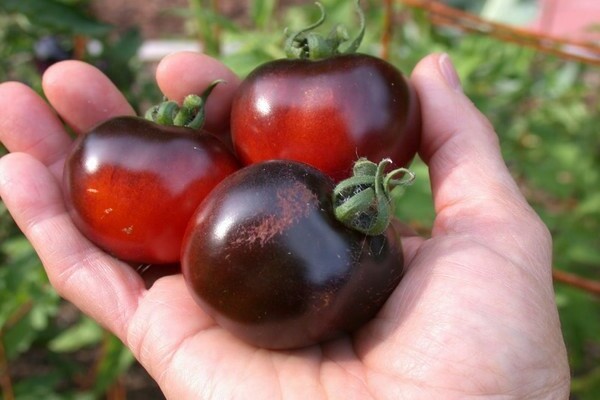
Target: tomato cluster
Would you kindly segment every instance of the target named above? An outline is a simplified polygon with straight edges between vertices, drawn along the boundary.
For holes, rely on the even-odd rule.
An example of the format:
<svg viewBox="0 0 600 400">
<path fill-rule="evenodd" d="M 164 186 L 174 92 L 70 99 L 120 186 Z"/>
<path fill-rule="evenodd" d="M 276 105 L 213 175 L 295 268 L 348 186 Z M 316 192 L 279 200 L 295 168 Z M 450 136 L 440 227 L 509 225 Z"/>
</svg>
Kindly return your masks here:
<svg viewBox="0 0 600 400">
<path fill-rule="evenodd" d="M 168 101 L 152 109 L 145 119 L 137 117 L 117 117 L 102 123 L 78 138 L 66 162 L 64 176 L 65 201 L 75 224 L 86 237 L 115 257 L 130 262 L 154 264 L 181 263 L 183 275 L 196 302 L 222 326 L 253 345 L 279 349 L 306 346 L 356 329 L 375 315 L 400 281 L 403 271 L 402 244 L 390 224 L 390 189 L 407 181 L 398 178 L 415 155 L 419 140 L 418 102 L 409 83 L 397 69 L 380 58 L 354 53 L 364 32 L 364 19 L 359 9 L 361 32 L 344 53 L 338 50 L 345 37 L 338 32 L 324 39 L 311 31 L 323 21 L 288 37 L 288 53 L 297 59 L 273 61 L 260 66 L 241 83 L 231 109 L 231 138 L 225 141 L 200 128 L 204 119 L 203 105 L 214 84 L 201 96 L 188 96 L 182 106 Z M 401 168 L 390 172 L 386 170 L 391 163 Z"/>
</svg>

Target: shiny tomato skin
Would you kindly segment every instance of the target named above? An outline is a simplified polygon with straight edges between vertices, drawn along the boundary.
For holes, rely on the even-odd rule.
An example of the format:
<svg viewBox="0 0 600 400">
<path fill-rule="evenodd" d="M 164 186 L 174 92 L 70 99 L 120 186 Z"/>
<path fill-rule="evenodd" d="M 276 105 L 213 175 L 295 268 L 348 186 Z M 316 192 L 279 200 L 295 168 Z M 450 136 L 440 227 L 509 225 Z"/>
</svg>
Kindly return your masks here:
<svg viewBox="0 0 600 400">
<path fill-rule="evenodd" d="M 365 157 L 374 162 L 390 157 L 399 167 L 409 165 L 418 148 L 420 136 L 420 116 L 418 100 L 412 86 L 396 68 L 382 59 L 362 54 L 348 54 L 315 61 L 282 59 L 263 64 L 249 74 L 238 89 L 232 105 L 231 122 L 231 131 L 235 152 L 244 165 L 272 159 L 289 159 L 304 162 L 316 167 L 329 175 L 337 181 L 349 175 L 353 164 L 359 157 Z"/>
<path fill-rule="evenodd" d="M 222 181 L 200 205 L 187 230 L 182 251 L 182 272 L 192 295 L 197 302 L 218 324 L 246 342 L 259 347 L 274 349 L 289 349 L 307 346 L 353 331 L 367 322 L 377 313 L 402 278 L 403 260 L 400 240 L 391 227 L 385 234 L 369 237 L 345 227 L 333 216 L 331 200 L 333 181 L 320 171 L 306 164 L 292 161 L 270 161 L 245 167 Z"/>
<path fill-rule="evenodd" d="M 77 228 L 89 239 L 101 248 L 118 258 L 127 261 L 152 264 L 165 264 L 179 261 L 181 245 L 186 226 L 198 205 L 217 183 L 240 167 L 238 161 L 219 140 L 210 134 L 183 128 L 161 126 L 138 117 L 117 117 L 102 123 L 77 139 L 65 163 L 63 186 L 67 208 Z"/>
</svg>

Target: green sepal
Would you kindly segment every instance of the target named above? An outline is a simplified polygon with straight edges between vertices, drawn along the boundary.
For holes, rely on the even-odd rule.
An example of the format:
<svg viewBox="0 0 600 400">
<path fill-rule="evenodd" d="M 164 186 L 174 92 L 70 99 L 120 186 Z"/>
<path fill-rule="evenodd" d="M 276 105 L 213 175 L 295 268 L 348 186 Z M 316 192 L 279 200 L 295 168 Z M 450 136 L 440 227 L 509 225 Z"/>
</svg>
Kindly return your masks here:
<svg viewBox="0 0 600 400">
<path fill-rule="evenodd" d="M 387 167 L 393 162 L 389 159 L 383 159 L 378 165 L 361 157 L 355 164 L 353 168 L 353 175 L 337 184 L 333 192 L 334 216 L 347 227 L 367 235 L 378 235 L 383 233 L 389 225 L 393 216 L 393 203 L 390 192 L 396 187 L 410 185 L 414 180 L 414 174 L 406 168 L 398 168 L 386 173 Z M 403 179 L 397 179 L 398 175 L 402 175 Z"/>
<path fill-rule="evenodd" d="M 285 47 L 286 56 L 291 59 L 298 59 L 319 60 L 341 54 L 348 54 L 355 53 L 363 40 L 366 27 L 365 17 L 360 5 L 360 0 L 356 0 L 356 11 L 359 16 L 360 24 L 359 32 L 357 36 L 344 51 L 340 50 L 340 46 L 350 39 L 346 28 L 340 25 L 336 25 L 329 33 L 327 37 L 312 31 L 322 25 L 326 18 L 326 11 L 322 4 L 318 2 L 316 4 L 319 8 L 321 12 L 320 18 L 314 23 L 307 27 L 296 32 L 289 32 L 286 28 L 285 33 L 287 37 Z"/>
<path fill-rule="evenodd" d="M 207 99 L 218 84 L 226 81 L 219 79 L 212 82 L 201 95 L 192 94 L 185 97 L 182 103 L 181 108 L 176 102 L 169 100 L 165 100 L 159 104 L 152 107 L 145 113 L 145 118 L 161 125 L 172 126 L 185 127 L 193 129 L 199 129 L 203 126 L 206 117 L 205 106 Z"/>
</svg>

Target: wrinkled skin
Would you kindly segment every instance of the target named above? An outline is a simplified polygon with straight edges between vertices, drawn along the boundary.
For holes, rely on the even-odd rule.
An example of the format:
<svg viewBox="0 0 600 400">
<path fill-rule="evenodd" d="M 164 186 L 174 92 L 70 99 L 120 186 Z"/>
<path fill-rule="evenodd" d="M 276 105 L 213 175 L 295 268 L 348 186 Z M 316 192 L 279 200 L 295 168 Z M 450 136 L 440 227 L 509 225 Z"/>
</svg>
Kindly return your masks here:
<svg viewBox="0 0 600 400">
<path fill-rule="evenodd" d="M 431 238 L 424 238 L 402 229 L 407 274 L 375 319 L 354 334 L 317 346 L 289 352 L 264 351 L 242 343 L 222 329 L 195 305 L 180 274 L 160 278 L 148 289 L 137 272 L 94 247 L 75 228 L 66 212 L 59 185 L 65 155 L 71 141 L 52 108 L 77 132 L 85 131 L 97 122 L 116 115 L 133 113 L 123 97 L 97 69 L 71 60 L 51 67 L 44 76 L 44 89 L 52 109 L 21 83 L 0 84 L 0 140 L 12 153 L 0 159 L 0 195 L 21 229 L 37 250 L 55 290 L 116 334 L 132 351 L 170 399 L 268 398 L 413 399 L 443 398 L 566 399 L 569 391 L 569 369 L 554 297 L 551 275 L 551 240 L 548 231 L 523 198 L 501 158 L 497 137 L 489 123 L 458 89 L 450 66 L 445 56 L 431 55 L 419 63 L 410 78 L 420 97 L 423 119 L 423 133 L 419 153 L 429 167 L 436 215 Z M 211 124 L 223 127 L 237 78 L 217 62 L 202 55 L 186 53 L 168 56 L 157 69 L 158 84 L 168 97 L 180 99 L 191 90 L 200 93 L 214 78 L 225 78 L 229 84 L 217 87 L 208 103 Z"/>
</svg>

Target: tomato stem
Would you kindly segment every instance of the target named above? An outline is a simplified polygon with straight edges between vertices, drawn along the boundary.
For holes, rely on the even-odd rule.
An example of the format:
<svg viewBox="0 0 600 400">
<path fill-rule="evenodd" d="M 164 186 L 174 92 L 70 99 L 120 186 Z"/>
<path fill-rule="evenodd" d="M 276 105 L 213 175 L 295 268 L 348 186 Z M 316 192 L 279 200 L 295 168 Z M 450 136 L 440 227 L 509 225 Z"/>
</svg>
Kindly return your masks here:
<svg viewBox="0 0 600 400">
<path fill-rule="evenodd" d="M 167 125 L 173 120 L 173 116 L 178 112 L 179 107 L 176 102 L 167 100 L 166 100 L 158 105 L 156 112 L 156 123 L 163 125 Z"/>
<path fill-rule="evenodd" d="M 193 129 L 200 129 L 204 124 L 206 115 L 205 108 L 206 101 L 216 86 L 226 81 L 219 79 L 212 82 L 201 95 L 192 94 L 185 97 L 180 107 L 176 102 L 164 99 L 161 103 L 150 108 L 145 114 L 145 118 L 150 120 L 158 124 L 163 125 L 185 127 Z"/>
<path fill-rule="evenodd" d="M 415 178 L 414 173 L 405 168 L 398 168 L 386 173 L 386 169 L 393 162 L 386 158 L 376 164 L 362 157 L 355 164 L 353 168 L 353 176 L 340 182 L 333 191 L 334 214 L 339 221 L 350 228 L 368 235 L 379 235 L 386 230 L 393 216 L 393 203 L 390 192 L 397 187 L 411 185 Z"/>
<path fill-rule="evenodd" d="M 286 29 L 285 33 L 287 37 L 285 47 L 285 51 L 288 58 L 295 59 L 304 59 L 317 60 L 330 57 L 341 54 L 348 54 L 355 53 L 363 40 L 366 27 L 365 17 L 360 5 L 360 0 L 356 0 L 355 5 L 360 23 L 359 33 L 344 51 L 340 51 L 340 45 L 348 41 L 349 37 L 346 29 L 340 25 L 336 25 L 326 37 L 312 31 L 321 26 L 326 18 L 326 11 L 322 4 L 318 2 L 316 4 L 319 8 L 321 12 L 320 18 L 314 23 L 307 27 L 296 32 L 290 32 Z"/>
</svg>

